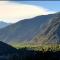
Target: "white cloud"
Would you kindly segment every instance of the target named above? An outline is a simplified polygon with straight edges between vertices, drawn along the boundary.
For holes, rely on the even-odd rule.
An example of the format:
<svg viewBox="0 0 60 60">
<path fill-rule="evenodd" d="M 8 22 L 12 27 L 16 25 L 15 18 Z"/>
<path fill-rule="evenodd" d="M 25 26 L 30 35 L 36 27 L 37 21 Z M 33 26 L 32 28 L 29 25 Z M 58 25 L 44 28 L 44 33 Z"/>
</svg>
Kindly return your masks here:
<svg viewBox="0 0 60 60">
<path fill-rule="evenodd" d="M 19 21 L 19 20 L 33 17 L 40 15 L 44 15 L 52 13 L 52 11 L 49 11 L 49 10 L 39 6 L 40 7 L 32 5 L 21 4 L 13 3 L 6 1 L 0 1 L 0 21 L 8 22 L 9 23 L 13 23 Z"/>
</svg>

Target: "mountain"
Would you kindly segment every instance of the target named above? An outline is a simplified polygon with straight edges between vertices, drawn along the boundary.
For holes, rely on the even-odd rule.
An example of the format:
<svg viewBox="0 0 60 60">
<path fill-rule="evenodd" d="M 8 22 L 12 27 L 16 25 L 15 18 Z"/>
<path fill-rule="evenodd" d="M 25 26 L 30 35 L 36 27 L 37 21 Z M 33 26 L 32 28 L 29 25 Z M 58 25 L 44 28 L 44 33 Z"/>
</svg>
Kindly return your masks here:
<svg viewBox="0 0 60 60">
<path fill-rule="evenodd" d="M 47 44 L 47 42 L 51 43 L 49 42 L 54 43 L 52 42 L 57 43 L 56 41 L 60 42 L 59 41 L 59 39 L 57 39 L 60 35 L 59 36 L 60 32 L 59 34 L 59 28 L 60 24 L 58 24 L 60 19 L 59 16 L 60 18 L 60 13 L 56 13 L 54 14 L 44 15 L 35 17 L 30 19 L 25 19 L 18 22 L 14 24 L 12 24 L 6 27 L 7 28 L 0 29 L 0 40 L 4 42 L 10 44 L 12 44 L 17 43 L 15 44 L 19 43 L 17 44 L 30 42 L 37 43 L 41 43 L 39 44 L 44 43 L 46 42 Z M 54 35 L 55 36 L 57 36 L 56 40 L 55 38 Z M 52 39 L 53 38 L 55 39 Z"/>
<path fill-rule="evenodd" d="M 0 59 L 3 54 L 4 57 L 4 55 L 16 53 L 17 49 L 5 43 L 0 41 Z"/>
<path fill-rule="evenodd" d="M 56 16 L 51 19 L 50 18 L 50 23 L 49 21 L 47 25 L 46 23 L 46 26 L 42 33 L 38 33 L 33 39 L 33 41 L 36 41 L 33 43 L 37 42 L 35 43 L 46 44 L 60 44 L 60 13 L 59 13 L 55 15 Z M 40 42 L 39 43 L 39 41 L 40 41 Z"/>
<path fill-rule="evenodd" d="M 4 28 L 9 25 L 11 24 L 9 23 L 7 23 L 0 21 L 0 29 L 3 28 Z"/>
</svg>

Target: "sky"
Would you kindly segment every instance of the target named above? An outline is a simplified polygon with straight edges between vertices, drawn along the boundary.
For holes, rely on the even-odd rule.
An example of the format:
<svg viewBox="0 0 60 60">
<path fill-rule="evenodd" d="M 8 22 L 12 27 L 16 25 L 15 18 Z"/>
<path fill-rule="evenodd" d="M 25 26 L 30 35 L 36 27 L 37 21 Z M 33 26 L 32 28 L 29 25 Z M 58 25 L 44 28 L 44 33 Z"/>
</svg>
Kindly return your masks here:
<svg viewBox="0 0 60 60">
<path fill-rule="evenodd" d="M 60 11 L 60 1 L 21 1 L 16 3 L 19 3 L 28 4 L 32 5 L 41 6 L 50 10 L 56 11 Z"/>
<path fill-rule="evenodd" d="M 0 21 L 3 21 L 9 23 L 16 23 L 18 21 L 25 19 L 34 17 L 40 15 L 45 15 L 55 13 L 60 11 L 59 5 L 60 7 L 60 2 L 58 1 L 0 1 Z"/>
</svg>

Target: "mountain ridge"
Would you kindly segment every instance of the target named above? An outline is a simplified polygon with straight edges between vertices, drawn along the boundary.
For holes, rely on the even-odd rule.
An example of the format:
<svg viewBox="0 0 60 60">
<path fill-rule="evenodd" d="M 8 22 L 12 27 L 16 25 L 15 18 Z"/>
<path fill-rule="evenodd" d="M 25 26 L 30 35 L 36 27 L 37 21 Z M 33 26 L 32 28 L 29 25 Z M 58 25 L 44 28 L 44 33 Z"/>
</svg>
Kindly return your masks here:
<svg viewBox="0 0 60 60">
<path fill-rule="evenodd" d="M 9 25 L 11 24 L 9 23 L 5 23 L 7 22 L 0 21 L 0 29 L 2 29 L 8 26 Z"/>
<path fill-rule="evenodd" d="M 58 16 L 57 16 L 55 17 L 47 24 L 45 29 L 43 33 L 42 31 L 42 33 L 37 35 L 34 39 L 39 40 L 40 40 L 41 43 L 41 39 L 42 40 L 44 44 L 60 44 L 60 17 Z"/>
<path fill-rule="evenodd" d="M 45 34 L 47 30 L 48 31 L 47 33 L 49 33 L 49 31 L 51 31 L 53 27 L 55 26 L 55 22 L 54 22 L 54 24 L 53 24 L 53 21 L 55 21 L 55 18 L 57 20 L 57 18 L 56 17 L 59 17 L 60 14 L 56 13 L 55 14 L 43 15 L 42 16 L 38 16 L 30 19 L 24 19 L 24 20 L 22 20 L 14 24 L 12 24 L 6 27 L 6 28 L 0 29 L 0 40 L 6 43 L 8 43 L 8 44 L 18 43 L 19 45 L 20 43 L 26 43 L 27 42 L 27 43 L 29 42 L 32 43 L 33 42 L 35 43 L 35 42 L 37 43 L 37 42 L 39 42 L 39 44 L 45 43 L 45 42 L 48 42 L 50 39 L 48 40 L 48 36 L 50 36 L 51 34 L 49 35 L 48 34 Z M 39 39 L 37 39 L 35 38 L 37 34 L 37 37 L 39 37 Z M 53 31 L 56 31 L 53 29 Z M 52 40 L 54 42 L 54 40 Z M 60 18 L 59 19 L 60 20 Z M 53 26 L 53 27 L 52 26 Z M 51 28 L 50 28 L 51 27 Z M 57 28 L 58 29 L 58 28 Z M 53 35 L 54 36 L 54 35 Z M 48 41 L 47 40 L 48 40 Z"/>
</svg>

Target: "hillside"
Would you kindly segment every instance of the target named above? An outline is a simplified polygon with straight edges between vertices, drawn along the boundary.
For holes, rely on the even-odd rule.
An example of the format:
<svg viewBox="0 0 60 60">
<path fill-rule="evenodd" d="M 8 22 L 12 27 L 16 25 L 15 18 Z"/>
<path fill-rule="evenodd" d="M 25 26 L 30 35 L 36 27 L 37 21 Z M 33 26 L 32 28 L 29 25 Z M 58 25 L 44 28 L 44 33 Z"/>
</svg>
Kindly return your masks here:
<svg viewBox="0 0 60 60">
<path fill-rule="evenodd" d="M 38 44 L 47 43 L 57 43 L 58 42 L 59 44 L 59 36 L 58 35 L 60 34 L 59 31 L 60 22 L 59 24 L 60 17 L 59 19 L 60 13 L 56 13 L 56 14 L 45 15 L 39 16 L 29 19 L 22 20 L 14 24 L 7 26 L 7 27 L 0 30 L 0 40 L 6 43 L 10 44 L 14 44 L 27 43 L 40 43 Z M 56 35 L 56 39 L 55 37 Z M 37 40 L 36 38 L 37 36 Z"/>
<path fill-rule="evenodd" d="M 13 53 L 16 53 L 17 49 L 3 42 L 0 41 L 0 56 L 2 55 L 13 54 Z M 0 57 L 1 58 L 1 57 Z"/>
<path fill-rule="evenodd" d="M 0 29 L 7 27 L 7 26 L 11 24 L 9 23 L 8 23 L 0 21 Z"/>
<path fill-rule="evenodd" d="M 60 15 L 58 14 L 56 14 L 56 16 L 49 20 L 51 21 L 47 23 L 49 24 L 46 24 L 46 26 L 42 33 L 38 33 L 33 39 L 33 41 L 37 42 L 36 41 L 38 42 L 36 43 L 45 44 L 60 44 Z M 39 41 L 40 41 L 40 42 L 39 43 Z"/>
</svg>

